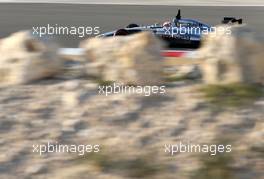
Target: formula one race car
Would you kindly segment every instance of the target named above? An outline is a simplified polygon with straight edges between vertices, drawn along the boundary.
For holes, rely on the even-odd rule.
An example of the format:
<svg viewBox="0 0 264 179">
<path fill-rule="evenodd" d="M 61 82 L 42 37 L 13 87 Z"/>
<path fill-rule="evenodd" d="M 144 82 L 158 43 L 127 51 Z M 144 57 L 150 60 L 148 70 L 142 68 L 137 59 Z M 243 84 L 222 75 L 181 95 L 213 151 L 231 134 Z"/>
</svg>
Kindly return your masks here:
<svg viewBox="0 0 264 179">
<path fill-rule="evenodd" d="M 120 29 L 110 32 L 105 33 L 98 36 L 99 37 L 121 36 L 133 34 L 144 31 L 149 31 L 153 33 L 158 37 L 165 41 L 169 48 L 199 48 L 202 34 L 214 31 L 213 27 L 209 25 L 193 19 L 181 18 L 181 12 L 179 9 L 177 16 L 170 21 L 164 22 L 162 25 L 158 24 L 147 26 L 140 26 L 136 24 L 129 24 L 126 28 Z M 237 19 L 233 17 L 224 17 L 222 24 L 231 24 L 236 23 L 241 24 L 243 19 Z"/>
</svg>

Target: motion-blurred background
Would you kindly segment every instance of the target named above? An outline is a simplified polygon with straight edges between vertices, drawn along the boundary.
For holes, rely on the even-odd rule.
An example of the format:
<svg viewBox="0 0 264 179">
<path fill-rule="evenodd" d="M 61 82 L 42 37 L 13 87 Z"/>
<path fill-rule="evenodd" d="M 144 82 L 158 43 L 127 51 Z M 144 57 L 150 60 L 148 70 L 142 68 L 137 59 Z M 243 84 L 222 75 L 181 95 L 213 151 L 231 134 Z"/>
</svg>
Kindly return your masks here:
<svg viewBox="0 0 264 179">
<path fill-rule="evenodd" d="M 263 39 L 264 21 L 264 8 L 260 6 L 186 6 L 181 1 L 180 6 L 127 5 L 65 4 L 22 4 L 0 3 L 0 160 L 0 179 L 21 178 L 49 178 L 62 179 L 73 178 L 96 179 L 110 178 L 114 179 L 133 178 L 184 179 L 198 178 L 205 179 L 252 179 L 264 177 L 263 141 L 264 133 L 264 43 Z M 164 44 L 149 33 L 142 33 L 127 37 L 99 39 L 89 35 L 84 38 L 61 35 L 46 39 L 40 39 L 32 35 L 32 27 L 50 24 L 59 24 L 65 26 L 99 26 L 101 33 L 124 27 L 130 23 L 149 24 L 166 21 L 175 16 L 178 8 L 182 9 L 183 16 L 198 19 L 213 25 L 218 25 L 224 16 L 234 16 L 243 18 L 247 25 L 235 25 L 231 27 L 232 35 L 221 34 L 204 36 L 202 45 L 191 58 L 166 58 L 160 55 L 160 51 L 164 49 Z M 147 96 L 136 94 L 114 94 L 107 96 L 98 94 L 98 86 L 112 86 L 115 82 L 130 86 L 162 85 L 166 86 L 166 93 Z M 232 153 L 217 153 L 214 157 L 207 153 L 177 153 L 172 156 L 165 152 L 165 144 L 170 145 L 179 144 L 180 142 L 203 145 L 232 145 Z M 45 145 L 49 142 L 67 145 L 100 145 L 100 152 L 79 156 L 75 153 L 46 153 L 42 155 L 33 152 L 33 145 Z M 79 55 L 62 55 L 57 52 L 63 47 L 81 47 L 84 53 Z M 197 0 L 195 4 L 211 2 Z M 173 3 L 177 1 L 167 1 L 166 5 Z M 250 3 L 262 3 L 262 1 L 251 1 Z M 192 1 L 186 1 L 187 5 Z"/>
</svg>

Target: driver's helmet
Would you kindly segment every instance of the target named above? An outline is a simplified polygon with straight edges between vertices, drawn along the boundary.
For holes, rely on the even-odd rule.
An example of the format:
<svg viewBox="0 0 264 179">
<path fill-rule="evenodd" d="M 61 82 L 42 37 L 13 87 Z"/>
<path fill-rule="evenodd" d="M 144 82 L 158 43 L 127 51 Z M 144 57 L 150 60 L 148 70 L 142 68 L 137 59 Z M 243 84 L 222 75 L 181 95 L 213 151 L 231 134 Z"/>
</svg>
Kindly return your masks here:
<svg viewBox="0 0 264 179">
<path fill-rule="evenodd" d="M 169 21 L 167 21 L 163 23 L 163 27 L 171 27 L 171 22 Z"/>
</svg>

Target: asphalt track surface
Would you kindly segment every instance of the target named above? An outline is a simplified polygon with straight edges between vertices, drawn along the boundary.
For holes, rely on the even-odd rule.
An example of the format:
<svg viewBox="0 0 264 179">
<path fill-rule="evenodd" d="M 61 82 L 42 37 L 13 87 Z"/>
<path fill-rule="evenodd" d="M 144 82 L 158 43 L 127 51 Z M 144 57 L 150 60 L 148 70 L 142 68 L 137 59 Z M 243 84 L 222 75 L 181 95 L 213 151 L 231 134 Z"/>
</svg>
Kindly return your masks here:
<svg viewBox="0 0 264 179">
<path fill-rule="evenodd" d="M 221 6 L 217 7 L 200 6 L 196 7 L 192 6 L 164 6 L 120 5 L 104 5 L 72 4 L 4 4 L 0 4 L 0 37 L 8 36 L 11 33 L 24 29 L 32 29 L 32 27 L 41 26 L 46 26 L 47 24 L 65 26 L 69 27 L 74 26 L 96 26 L 100 27 L 100 33 L 105 32 L 124 27 L 130 23 L 147 24 L 153 24 L 157 22 L 162 22 L 170 19 L 176 15 L 178 7 L 182 10 L 182 17 L 195 18 L 207 23 L 214 25 L 219 24 L 224 16 L 233 16 L 243 18 L 246 23 L 252 26 L 252 29 L 262 38 L 264 38 L 263 30 L 264 32 L 264 7 L 225 7 Z M 80 41 L 84 39 L 73 35 L 69 36 L 65 35 L 57 35 L 54 37 L 63 47 L 77 47 Z M 84 38 L 90 37 L 89 35 Z"/>
</svg>

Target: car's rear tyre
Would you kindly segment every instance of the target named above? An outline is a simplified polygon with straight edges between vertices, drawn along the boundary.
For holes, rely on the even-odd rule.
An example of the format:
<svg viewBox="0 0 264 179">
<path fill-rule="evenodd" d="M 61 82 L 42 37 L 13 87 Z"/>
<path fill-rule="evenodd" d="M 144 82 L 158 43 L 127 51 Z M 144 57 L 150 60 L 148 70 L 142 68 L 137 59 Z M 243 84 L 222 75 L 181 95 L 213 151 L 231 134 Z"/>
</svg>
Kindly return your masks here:
<svg viewBox="0 0 264 179">
<path fill-rule="evenodd" d="M 114 35 L 115 36 L 124 36 L 129 35 L 129 32 L 127 30 L 123 29 L 120 29 L 116 31 Z"/>
<path fill-rule="evenodd" d="M 132 23 L 133 24 L 129 24 L 126 28 L 132 28 L 139 27 L 139 25 Z"/>
</svg>

